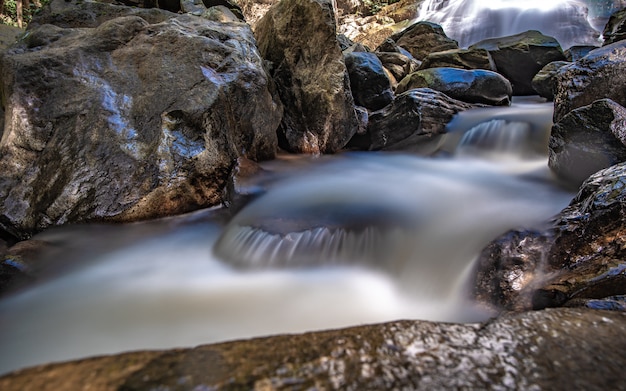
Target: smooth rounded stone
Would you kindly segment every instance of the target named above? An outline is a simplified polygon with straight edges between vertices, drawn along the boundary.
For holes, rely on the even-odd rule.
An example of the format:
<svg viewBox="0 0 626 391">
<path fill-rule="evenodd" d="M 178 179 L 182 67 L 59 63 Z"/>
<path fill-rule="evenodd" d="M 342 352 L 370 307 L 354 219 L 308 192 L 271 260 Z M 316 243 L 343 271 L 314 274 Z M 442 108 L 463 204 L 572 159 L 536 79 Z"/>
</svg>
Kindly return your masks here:
<svg viewBox="0 0 626 391">
<path fill-rule="evenodd" d="M 602 37 L 604 40 L 603 46 L 611 44 L 626 39 L 626 8 L 614 12 L 610 17 L 602 33 Z"/>
<path fill-rule="evenodd" d="M 623 352 L 626 348 L 626 313 L 574 308 L 561 308 L 517 314 L 507 314 L 484 323 L 465 324 L 401 321 L 301 334 L 282 335 L 165 351 L 132 352 L 40 366 L 0 376 L 0 388 L 5 391 L 79 389 L 89 388 L 94 391 L 122 390 L 287 389 L 332 389 L 377 390 L 407 389 L 416 390 L 449 389 L 614 389 L 623 383 Z"/>
<path fill-rule="evenodd" d="M 554 101 L 554 85 L 556 81 L 555 79 L 560 68 L 571 63 L 567 61 L 554 61 L 543 67 L 532 79 L 532 86 L 539 96 L 543 97 L 550 101 Z"/>
<path fill-rule="evenodd" d="M 538 31 L 532 30 L 518 34 L 499 38 L 487 39 L 470 46 L 470 49 L 486 49 L 492 57 L 499 72 L 509 80 L 513 88 L 513 95 L 536 95 L 535 91 L 532 87 L 532 79 L 544 66 L 551 62 L 565 60 L 562 49 L 558 41 L 552 37 L 544 35 Z"/>
<path fill-rule="evenodd" d="M 609 98 L 622 106 L 626 106 L 626 89 L 615 87 L 626 84 L 626 41 L 623 40 L 594 50 L 581 59 L 565 67 L 561 68 L 557 76 L 554 94 L 554 122 L 558 122 L 568 113 L 577 108 L 588 105 L 599 99 Z"/>
<path fill-rule="evenodd" d="M 556 175 L 571 186 L 578 186 L 593 173 L 626 160 L 626 109 L 609 99 L 602 99 L 594 102 L 590 105 L 578 108 L 570 112 L 559 121 L 553 125 L 549 142 L 549 166 Z"/>
<path fill-rule="evenodd" d="M 564 53 L 566 60 L 572 62 L 577 61 L 582 58 L 586 56 L 590 52 L 600 47 L 599 46 L 577 45 L 575 45 L 565 50 Z"/>
<path fill-rule="evenodd" d="M 354 52 L 343 55 L 350 79 L 351 91 L 357 105 L 362 106 L 373 111 L 378 110 L 386 106 L 393 101 L 394 94 L 391 88 L 391 83 L 384 70 L 383 65 L 377 56 L 373 53 Z"/>
<path fill-rule="evenodd" d="M 453 99 L 442 93 L 428 88 L 413 89 L 398 95 L 391 104 L 380 110 L 370 114 L 366 134 L 362 136 L 355 136 L 348 146 L 353 148 L 371 150 L 400 150 L 417 152 L 423 154 L 429 154 L 434 151 L 440 138 L 446 131 L 446 126 L 458 112 L 472 108 L 473 105 Z"/>
<path fill-rule="evenodd" d="M 189 15 L 181 15 L 153 25 L 136 15 L 110 19 L 95 28 L 67 29 L 51 25 L 34 26 L 22 41 L 5 53 L 0 63 L 6 112 L 4 133 L 0 146 L 0 226 L 16 237 L 25 238 L 50 226 L 89 221 L 128 222 L 182 213 L 218 204 L 222 201 L 222 191 L 235 159 L 241 155 L 256 161 L 273 158 L 277 149 L 276 131 L 281 119 L 281 105 L 270 94 L 269 83 L 250 28 L 244 23 L 217 23 Z"/>
<path fill-rule="evenodd" d="M 576 299 L 570 300 L 563 305 L 566 307 L 581 307 L 598 310 L 619 311 L 626 312 L 626 295 L 619 295 L 598 299 Z"/>
<path fill-rule="evenodd" d="M 477 103 L 509 106 L 512 95 L 512 88 L 508 80 L 498 73 L 486 70 L 467 70 L 456 68 L 431 68 L 417 71 L 407 76 L 401 80 L 396 88 L 397 94 L 417 88 L 430 88 L 441 92 L 454 99 L 470 103 Z"/>
<path fill-rule="evenodd" d="M 483 69 L 496 72 L 497 70 L 495 63 L 486 49 L 453 49 L 440 52 L 430 53 L 423 61 L 419 69 L 424 69 L 442 67 L 449 67 L 465 69 Z"/>
<path fill-rule="evenodd" d="M 455 49 L 459 49 L 458 43 L 446 36 L 441 26 L 430 22 L 421 21 L 414 24 L 398 33 L 394 34 L 389 38 L 394 41 L 399 46 L 407 50 L 416 59 L 422 61 L 431 53 Z"/>
<path fill-rule="evenodd" d="M 478 258 L 474 272 L 473 295 L 477 300 L 501 309 L 518 311 L 560 306 L 578 300 L 600 299 L 626 294 L 626 180 L 626 163 L 621 163 L 598 172 L 586 180 L 570 204 L 542 227 L 524 230 L 514 230 L 504 234 L 488 245 Z"/>
<path fill-rule="evenodd" d="M 0 253 L 0 297 L 13 292 L 36 281 L 39 274 L 47 267 L 40 262 L 41 255 L 51 250 L 51 244 L 46 241 L 32 239 L 19 242 L 1 252 Z"/>
<path fill-rule="evenodd" d="M 346 145 L 358 127 L 358 120 L 350 87 L 350 81 L 336 34 L 335 17 L 331 0 L 286 0 L 274 5 L 256 25 L 255 34 L 261 56 L 271 64 L 270 74 L 274 81 L 279 96 L 284 105 L 284 113 L 279 132 L 279 142 L 282 148 L 292 152 L 314 154 L 337 152 Z"/>
</svg>

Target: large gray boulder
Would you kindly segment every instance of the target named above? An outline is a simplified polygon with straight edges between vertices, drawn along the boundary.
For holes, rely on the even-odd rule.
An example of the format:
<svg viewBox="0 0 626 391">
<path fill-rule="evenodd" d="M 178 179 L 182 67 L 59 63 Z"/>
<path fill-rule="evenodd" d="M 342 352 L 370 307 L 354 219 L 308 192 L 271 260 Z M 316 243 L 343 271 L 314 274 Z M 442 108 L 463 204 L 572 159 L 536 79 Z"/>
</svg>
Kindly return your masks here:
<svg viewBox="0 0 626 391">
<path fill-rule="evenodd" d="M 620 105 L 609 99 L 603 99 L 571 111 L 552 127 L 549 143 L 549 166 L 558 177 L 571 185 L 578 186 L 588 177 L 595 172 L 626 160 L 626 109 Z"/>
<path fill-rule="evenodd" d="M 470 49 L 485 49 L 490 53 L 496 65 L 497 70 L 511 82 L 514 95 L 536 95 L 531 83 L 534 76 L 547 64 L 554 61 L 564 61 L 565 57 L 558 41 L 537 31 L 531 30 L 522 33 L 510 36 L 483 40 L 471 46 Z"/>
<path fill-rule="evenodd" d="M 546 227 L 537 227 L 527 230 L 515 230 L 502 235 L 485 248 L 476 264 L 474 294 L 480 301 L 509 310 L 525 310 L 565 305 L 582 300 L 609 298 L 626 294 L 626 268 L 624 264 L 626 257 L 626 184 L 626 163 L 621 163 L 596 173 L 586 180 L 571 203 L 549 222 Z"/>
<path fill-rule="evenodd" d="M 626 106 L 626 89 L 620 87 L 626 85 L 626 40 L 622 40 L 592 51 L 586 56 L 572 64 L 560 69 L 555 86 L 554 95 L 554 123 L 558 121 L 571 111 L 577 108 L 588 105 L 599 99 L 609 98 L 622 106 Z"/>
<path fill-rule="evenodd" d="M 357 105 L 362 106 L 370 110 L 378 110 L 383 108 L 393 101 L 394 94 L 391 88 L 391 83 L 386 73 L 382 63 L 375 53 L 353 52 L 344 55 L 346 67 L 347 67 L 350 79 L 351 90 Z"/>
<path fill-rule="evenodd" d="M 465 69 L 483 69 L 493 71 L 497 71 L 496 65 L 488 51 L 484 49 L 452 49 L 446 51 L 431 53 L 424 59 L 419 69 L 424 69 L 440 67 L 449 67 Z"/>
<path fill-rule="evenodd" d="M 125 222 L 180 213 L 220 203 L 222 189 L 236 158 L 242 156 L 257 160 L 273 158 L 277 147 L 276 131 L 281 117 L 281 106 L 271 98 L 268 80 L 250 28 L 244 23 L 218 23 L 183 14 L 153 25 L 137 15 L 111 19 L 94 28 L 63 28 L 48 24 L 32 28 L 21 42 L 6 53 L 1 59 L 2 90 L 7 119 L 0 147 L 0 226 L 15 236 L 23 238 L 48 226 L 89 221 Z"/>
<path fill-rule="evenodd" d="M 602 33 L 602 36 L 604 40 L 604 45 L 608 45 L 626 39 L 626 8 L 614 12 L 610 17 Z"/>
<path fill-rule="evenodd" d="M 550 101 L 554 101 L 554 85 L 556 82 L 556 77 L 560 69 L 565 66 L 571 63 L 567 61 L 554 61 L 543 67 L 533 78 L 531 84 L 533 88 L 539 96 L 543 97 Z"/>
<path fill-rule="evenodd" d="M 335 18 L 331 0 L 285 0 L 274 5 L 256 25 L 255 32 L 260 53 L 270 64 L 271 68 L 270 72 L 281 100 L 285 107 L 284 117 L 281 124 L 279 141 L 282 147 L 292 152 L 316 154 L 323 153 L 334 153 L 344 147 L 357 130 L 358 122 L 350 87 L 350 81 L 336 33 Z"/>
<path fill-rule="evenodd" d="M 165 351 L 142 351 L 41 366 L 19 371 L 0 377 L 0 389 L 7 391 L 89 390 L 94 391 L 131 390 L 290 390 L 303 389 L 340 390 L 380 390 L 517 389 L 521 390 L 576 389 L 592 390 L 623 389 L 623 353 L 626 348 L 626 313 L 567 308 L 506 315 L 481 324 L 455 324 L 418 321 L 402 321 L 302 334 L 277 336 Z"/>
<path fill-rule="evenodd" d="M 470 103 L 476 103 L 509 106 L 512 95 L 512 87 L 508 80 L 498 73 L 482 69 L 468 70 L 456 68 L 446 68 L 440 67 L 420 70 L 409 75 L 400 81 L 396 89 L 397 94 L 416 88 L 430 88 L 441 92 L 454 99 Z"/>
</svg>

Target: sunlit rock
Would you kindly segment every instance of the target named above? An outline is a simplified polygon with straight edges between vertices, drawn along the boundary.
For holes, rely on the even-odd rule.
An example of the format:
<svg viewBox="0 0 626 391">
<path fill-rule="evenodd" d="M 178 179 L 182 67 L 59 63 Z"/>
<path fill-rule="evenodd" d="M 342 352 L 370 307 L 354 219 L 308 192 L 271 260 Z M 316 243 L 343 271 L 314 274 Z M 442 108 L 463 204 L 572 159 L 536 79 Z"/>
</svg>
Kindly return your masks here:
<svg viewBox="0 0 626 391">
<path fill-rule="evenodd" d="M 417 71 L 420 64 L 419 62 L 409 55 L 398 52 L 375 52 L 376 55 L 380 60 L 387 71 L 391 73 L 396 82 L 394 88 L 398 81 L 402 80 L 406 76 L 411 73 Z"/>
<path fill-rule="evenodd" d="M 558 122 L 568 113 L 577 108 L 588 105 L 599 99 L 609 98 L 622 106 L 626 106 L 626 89 L 619 87 L 626 84 L 626 41 L 622 40 L 592 51 L 583 58 L 568 66 L 561 68 L 558 74 L 554 92 L 554 108 L 554 121 Z"/>
<path fill-rule="evenodd" d="M 336 37 L 335 15 L 330 0 L 285 0 L 273 6 L 268 12 L 256 25 L 255 32 L 260 53 L 270 64 L 271 68 L 270 72 L 281 100 L 285 106 L 284 116 L 279 131 L 279 144 L 288 151 L 315 154 L 336 152 L 345 146 L 357 129 L 358 121 L 350 86 L 350 82 L 339 44 Z"/>
<path fill-rule="evenodd" d="M 459 48 L 457 42 L 449 38 L 440 26 L 436 24 L 428 22 L 418 22 L 405 29 L 400 32 L 395 34 L 390 37 L 397 45 L 407 50 L 412 56 L 421 61 L 431 53 L 455 49 Z"/>
<path fill-rule="evenodd" d="M 446 126 L 458 112 L 469 109 L 473 105 L 453 99 L 442 93 L 428 88 L 410 90 L 398 95 L 392 103 L 384 108 L 370 115 L 366 136 L 355 136 L 349 146 L 355 147 L 359 149 L 380 150 L 415 150 L 426 154 L 432 152 L 440 136 L 446 132 Z"/>
<path fill-rule="evenodd" d="M 357 52 L 344 55 L 345 63 L 349 74 L 350 80 L 351 90 L 357 105 L 365 107 L 370 110 L 379 110 L 391 103 L 394 97 L 390 81 L 385 72 L 382 63 L 379 59 L 376 54 L 372 53 Z"/>
<path fill-rule="evenodd" d="M 496 65 L 497 70 L 511 82 L 513 89 L 513 95 L 532 95 L 536 94 L 531 84 L 534 76 L 546 65 L 551 62 L 565 60 L 561 46 L 554 38 L 544 35 L 537 31 L 531 30 L 515 35 L 484 40 L 472 45 L 469 49 L 486 49 L 491 55 Z"/>
<path fill-rule="evenodd" d="M 396 89 L 397 94 L 417 88 L 428 88 L 439 91 L 454 99 L 470 103 L 477 103 L 509 106 L 512 93 L 511 85 L 507 79 L 495 72 L 481 69 L 469 70 L 454 68 L 446 68 L 440 67 L 420 70 L 409 75 L 400 81 Z"/>
<path fill-rule="evenodd" d="M 94 28 L 68 29 L 46 24 L 30 29 L 24 39 L 3 56 L 1 64 L 3 91 L 7 119 L 0 149 L 2 156 L 0 172 L 1 225 L 14 235 L 24 237 L 51 225 L 98 220 L 128 221 L 180 213 L 219 203 L 223 186 L 235 159 L 242 155 L 255 160 L 273 158 L 277 145 L 275 131 L 281 119 L 280 105 L 273 100 L 268 88 L 268 81 L 250 29 L 243 23 L 222 24 L 183 14 L 158 24 L 150 24 L 139 16 L 127 16 L 110 20 Z"/>
<path fill-rule="evenodd" d="M 603 31 L 602 36 L 604 40 L 604 45 L 608 45 L 622 40 L 626 38 L 626 8 L 613 13 L 610 17 Z"/>
<path fill-rule="evenodd" d="M 554 100 L 554 85 L 556 81 L 555 79 L 559 69 L 570 64 L 570 62 L 564 61 L 554 61 L 543 67 L 533 78 L 531 84 L 533 88 L 539 96 L 543 97 L 550 101 Z"/>
<path fill-rule="evenodd" d="M 476 268 L 475 296 L 484 302 L 510 310 L 524 310 L 560 306 L 572 301 L 591 299 L 598 299 L 626 294 L 626 250 L 626 182 L 626 164 L 622 163 L 596 173 L 584 182 L 571 204 L 552 219 L 547 228 L 539 227 L 535 230 L 517 230 L 509 232 L 492 242 L 479 257 Z"/>
<path fill-rule="evenodd" d="M 575 309 L 552 309 L 520 314 L 510 314 L 482 324 L 461 324 L 403 321 L 302 334 L 276 336 L 166 351 L 143 351 L 42 366 L 11 373 L 0 378 L 0 388 L 6 391 L 77 389 L 88 388 L 95 391 L 118 389 L 138 390 L 185 389 L 291 389 L 296 388 L 381 390 L 404 389 L 420 390 L 441 389 L 490 389 L 499 387 L 517 389 L 610 389 L 623 380 L 623 352 L 626 347 L 626 313 Z"/>
<path fill-rule="evenodd" d="M 451 67 L 463 69 L 483 69 L 493 71 L 497 71 L 495 64 L 488 51 L 483 49 L 454 49 L 446 51 L 431 53 L 424 59 L 420 69 L 434 68 L 439 67 Z"/>
</svg>

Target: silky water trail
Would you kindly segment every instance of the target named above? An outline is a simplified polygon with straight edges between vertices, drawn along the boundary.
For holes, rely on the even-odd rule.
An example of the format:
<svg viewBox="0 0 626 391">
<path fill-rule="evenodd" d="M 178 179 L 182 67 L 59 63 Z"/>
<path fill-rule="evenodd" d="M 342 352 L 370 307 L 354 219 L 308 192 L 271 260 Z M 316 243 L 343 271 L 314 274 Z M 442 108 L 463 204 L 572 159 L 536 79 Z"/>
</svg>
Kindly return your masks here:
<svg viewBox="0 0 626 391">
<path fill-rule="evenodd" d="M 375 152 L 300 159 L 300 163 L 275 161 L 266 163 L 266 168 L 277 173 L 266 192 L 239 211 L 231 221 L 223 224 L 213 217 L 216 210 L 206 210 L 174 218 L 120 226 L 89 226 L 52 229 L 34 237 L 51 243 L 55 258 L 74 259 L 72 265 L 41 283 L 0 300 L 0 373 L 37 364 L 133 350 L 183 347 L 248 337 L 333 328 L 401 319 L 418 319 L 462 322 L 483 320 L 493 314 L 469 302 L 467 290 L 474 259 L 487 242 L 511 228 L 540 224 L 565 206 L 573 195 L 556 186 L 547 167 L 546 149 L 552 105 L 516 101 L 512 107 L 471 110 L 458 116 L 451 124 L 436 158 Z"/>
</svg>

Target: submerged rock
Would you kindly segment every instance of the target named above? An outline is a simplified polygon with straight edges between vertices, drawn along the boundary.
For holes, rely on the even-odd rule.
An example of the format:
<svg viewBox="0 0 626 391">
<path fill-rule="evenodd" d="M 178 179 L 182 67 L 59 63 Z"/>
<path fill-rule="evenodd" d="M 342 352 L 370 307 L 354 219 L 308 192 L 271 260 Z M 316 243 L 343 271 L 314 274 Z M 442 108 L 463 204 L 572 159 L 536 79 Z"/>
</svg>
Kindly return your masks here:
<svg viewBox="0 0 626 391">
<path fill-rule="evenodd" d="M 511 231 L 492 242 L 482 253 L 477 263 L 474 293 L 479 300 L 498 307 L 513 310 L 523 310 L 561 306 L 572 300 L 598 299 L 626 294 L 626 193 L 626 163 L 622 163 L 598 172 L 585 181 L 570 205 L 553 218 L 548 228 L 528 231 Z"/>
<path fill-rule="evenodd" d="M 284 116 L 279 131 L 279 144 L 288 151 L 313 154 L 326 153 L 333 153 L 343 148 L 354 134 L 358 126 L 358 120 L 350 87 L 350 81 L 336 34 L 335 19 L 331 0 L 286 0 L 274 5 L 256 25 L 255 33 L 261 54 L 271 65 L 270 72 L 281 100 L 285 106 Z"/>
<path fill-rule="evenodd" d="M 277 336 L 166 351 L 135 352 L 36 367 L 11 373 L 0 378 L 0 388 L 6 391 L 78 389 L 103 390 L 230 389 L 411 389 L 415 390 L 512 388 L 518 389 L 610 389 L 621 383 L 623 376 L 623 352 L 626 347 L 626 313 L 568 308 L 506 315 L 482 324 L 454 324 L 419 321 L 403 321 L 302 334 Z"/>
<path fill-rule="evenodd" d="M 185 212 L 221 202 L 221 191 L 236 158 L 242 155 L 254 160 L 273 158 L 277 147 L 276 129 L 281 118 L 281 106 L 272 99 L 267 78 L 250 29 L 243 23 L 222 24 L 187 15 L 182 15 L 157 24 L 150 24 L 139 16 L 127 16 L 110 20 L 94 28 L 68 29 L 46 24 L 31 29 L 23 40 L 4 55 L 1 59 L 3 100 L 7 119 L 0 148 L 0 225 L 13 235 L 23 238 L 48 226 L 77 222 L 102 220 L 125 222 Z"/>
<path fill-rule="evenodd" d="M 510 82 L 498 73 L 486 70 L 469 70 L 454 68 L 431 68 L 417 71 L 405 77 L 396 88 L 396 93 L 401 93 L 416 88 L 430 88 L 441 92 L 454 99 L 470 103 L 477 103 L 509 106 L 512 95 L 512 90 Z"/>
<path fill-rule="evenodd" d="M 572 64 L 561 68 L 558 73 L 554 93 L 554 121 L 558 122 L 568 113 L 577 108 L 588 105 L 599 99 L 609 98 L 622 106 L 626 106 L 626 89 L 617 87 L 626 85 L 626 41 L 622 40 L 592 51 L 586 56 Z"/>
<path fill-rule="evenodd" d="M 536 93 L 531 84 L 534 76 L 546 65 L 551 62 L 565 60 L 562 49 L 558 41 L 552 37 L 546 36 L 537 31 L 531 30 L 526 32 L 510 36 L 483 40 L 471 46 L 470 49 L 485 49 L 490 53 L 496 65 L 498 72 L 505 76 L 513 85 L 513 95 L 532 95 Z"/>
<path fill-rule="evenodd" d="M 609 99 L 603 99 L 594 102 L 590 105 L 577 108 L 566 115 L 552 127 L 549 143 L 549 166 L 557 176 L 569 184 L 578 186 L 588 177 L 595 172 L 626 160 L 626 109 L 620 105 Z"/>
</svg>

